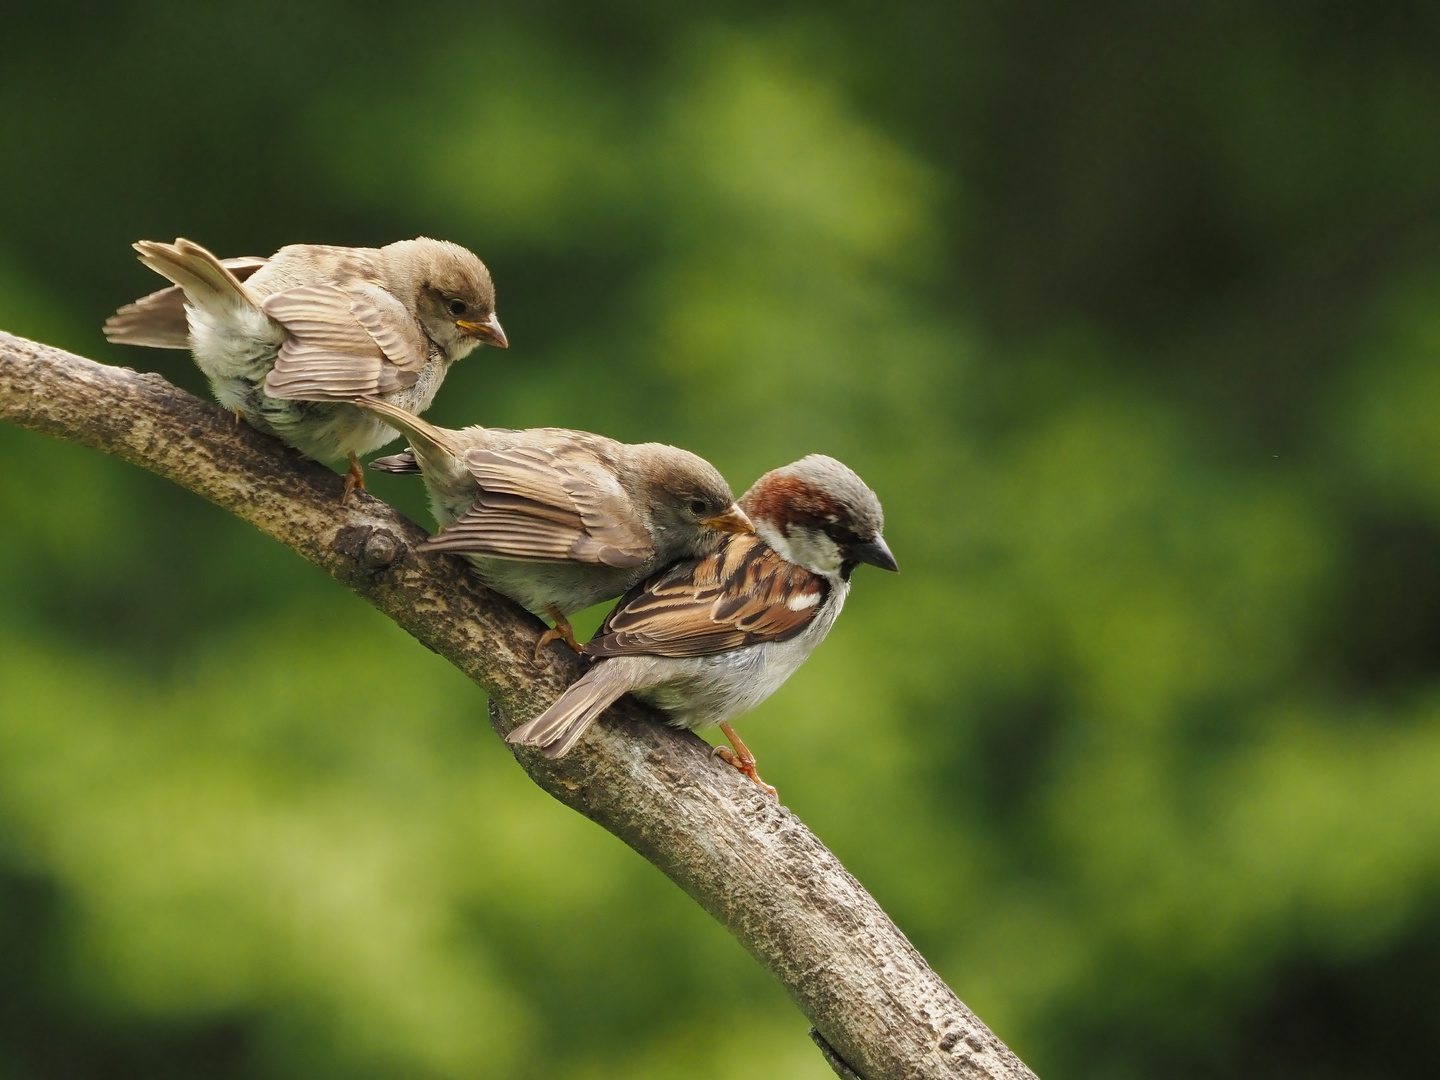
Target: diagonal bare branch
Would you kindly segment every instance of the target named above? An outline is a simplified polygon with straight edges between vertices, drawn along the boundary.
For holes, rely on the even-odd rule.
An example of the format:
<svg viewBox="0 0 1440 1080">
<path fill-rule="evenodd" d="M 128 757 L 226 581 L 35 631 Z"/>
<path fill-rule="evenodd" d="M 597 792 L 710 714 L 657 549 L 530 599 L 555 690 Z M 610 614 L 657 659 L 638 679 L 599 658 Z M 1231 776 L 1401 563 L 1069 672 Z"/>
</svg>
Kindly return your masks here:
<svg viewBox="0 0 1440 1080">
<path fill-rule="evenodd" d="M 831 1065 L 869 1080 L 956 1077 L 1017 1080 L 1034 1074 L 957 998 L 862 887 L 800 820 L 727 765 L 714 762 L 701 739 L 660 725 L 646 708 L 626 699 L 568 757 L 552 763 L 533 751 L 517 750 L 516 759 L 540 787 L 622 839 L 656 866 L 725 926 L 782 984 L 813 1024 Z M 533 658 L 542 625 L 513 603 L 485 589 L 453 560 L 415 555 L 425 531 L 368 494 L 341 508 L 341 478 L 153 374 L 112 367 L 0 332 L 0 420 L 107 452 L 180 484 L 256 526 L 335 578 L 468 675 L 490 695 L 492 724 L 503 734 L 549 705 L 582 671 L 581 661 L 556 647 L 537 664 Z"/>
</svg>

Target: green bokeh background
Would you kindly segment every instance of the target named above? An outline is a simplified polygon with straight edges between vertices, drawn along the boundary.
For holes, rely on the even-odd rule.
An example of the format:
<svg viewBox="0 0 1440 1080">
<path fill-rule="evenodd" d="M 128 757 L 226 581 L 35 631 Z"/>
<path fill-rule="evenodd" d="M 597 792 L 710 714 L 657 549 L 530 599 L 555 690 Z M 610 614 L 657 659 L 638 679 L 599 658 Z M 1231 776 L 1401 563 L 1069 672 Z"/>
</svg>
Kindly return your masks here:
<svg viewBox="0 0 1440 1080">
<path fill-rule="evenodd" d="M 108 347 L 98 329 L 112 308 L 156 286 L 127 244 L 185 234 L 224 255 L 265 254 L 290 241 L 373 244 L 424 233 L 466 243 L 493 267 L 510 352 L 483 351 L 454 370 L 430 416 L 439 423 L 560 424 L 682 444 L 708 457 L 741 489 L 766 469 L 818 450 L 851 463 L 883 497 L 899 578 L 862 568 L 844 617 L 816 657 L 741 728 L 783 796 L 862 880 L 962 997 L 1045 1078 L 1433 1077 L 1440 1069 L 1440 132 L 1440 8 L 1422 3 L 751 3 L 702 8 L 650 2 L 491 4 L 149 2 L 0 8 L 0 327 L 205 389 L 186 355 Z M 489 729 L 479 691 L 381 617 L 249 527 L 133 467 L 23 431 L 0 431 L 0 1078 L 826 1078 L 785 994 L 718 926 L 631 851 L 532 787 Z M 372 490 L 424 521 L 424 496 L 401 477 L 375 477 Z"/>
</svg>

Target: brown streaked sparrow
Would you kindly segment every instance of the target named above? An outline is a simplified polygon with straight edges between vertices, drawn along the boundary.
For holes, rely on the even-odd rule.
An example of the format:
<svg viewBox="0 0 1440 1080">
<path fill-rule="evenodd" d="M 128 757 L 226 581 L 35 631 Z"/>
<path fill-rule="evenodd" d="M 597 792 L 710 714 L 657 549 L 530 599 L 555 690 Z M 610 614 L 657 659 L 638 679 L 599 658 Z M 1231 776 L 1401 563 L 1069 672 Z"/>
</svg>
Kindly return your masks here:
<svg viewBox="0 0 1440 1080">
<path fill-rule="evenodd" d="M 322 462 L 349 457 L 345 494 L 364 483 L 357 457 L 391 441 L 397 433 L 380 419 L 353 406 L 355 396 L 374 395 L 414 414 L 427 409 L 452 363 L 483 342 L 503 349 L 509 345 L 495 314 L 495 292 L 489 271 L 471 251 L 452 243 L 424 238 L 396 242 L 379 249 L 290 244 L 269 258 L 218 259 L 205 248 L 182 238 L 171 244 L 143 240 L 135 244 L 141 262 L 176 284 L 120 309 L 104 326 L 111 342 L 163 348 L 189 348 L 221 404 L 257 427 Z"/>
<path fill-rule="evenodd" d="M 439 428 L 381 400 L 357 399 L 356 404 L 402 430 L 411 443 L 409 452 L 372 461 L 370 467 L 393 473 L 422 473 L 440 529 L 421 549 L 461 553 L 485 584 L 555 622 L 536 648 L 561 638 L 579 652 L 567 615 L 619 595 L 664 565 L 712 552 L 726 534 L 754 531 L 723 477 L 705 460 L 685 450 L 658 443 L 627 444 L 595 434 L 559 428 L 512 430 L 474 426 L 459 430 Z"/>
<path fill-rule="evenodd" d="M 728 721 L 760 704 L 784 683 L 825 637 L 843 607 L 854 568 L 862 562 L 895 572 L 899 567 L 882 537 L 883 515 L 879 499 L 852 470 L 831 457 L 814 454 L 762 476 L 739 501 L 755 526 L 755 534 L 727 537 L 714 552 L 664 568 L 625 595 L 583 651 L 598 662 L 545 712 L 509 733 L 510 743 L 540 747 L 551 759 L 565 755 L 601 713 L 627 692 L 661 709 L 673 726 L 698 729 L 718 724 L 735 750 L 719 749 L 725 759 L 774 794 L 757 775 L 754 758 Z"/>
</svg>

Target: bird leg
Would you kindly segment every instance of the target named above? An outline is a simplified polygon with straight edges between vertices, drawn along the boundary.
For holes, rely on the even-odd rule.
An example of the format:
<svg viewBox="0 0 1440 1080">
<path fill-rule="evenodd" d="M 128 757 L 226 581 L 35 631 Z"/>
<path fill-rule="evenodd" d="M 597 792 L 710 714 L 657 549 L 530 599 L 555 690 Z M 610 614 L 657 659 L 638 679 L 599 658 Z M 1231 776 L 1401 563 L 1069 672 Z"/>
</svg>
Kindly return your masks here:
<svg viewBox="0 0 1440 1080">
<path fill-rule="evenodd" d="M 344 477 L 344 485 L 341 502 L 344 506 L 353 491 L 365 489 L 363 469 L 355 453 L 351 450 L 348 455 L 349 461 L 349 468 Z"/>
<path fill-rule="evenodd" d="M 765 782 L 760 778 L 756 769 L 756 760 L 753 754 L 728 722 L 720 722 L 719 728 L 734 748 L 716 747 L 712 752 L 743 773 L 778 801 L 778 794 L 775 788 Z"/>
<path fill-rule="evenodd" d="M 538 663 L 542 651 L 546 645 L 555 640 L 562 640 L 578 654 L 582 652 L 582 647 L 575 639 L 572 627 L 565 615 L 554 606 L 547 604 L 545 610 L 555 623 L 554 627 L 545 631 L 537 644 L 535 652 L 535 659 Z"/>
<path fill-rule="evenodd" d="M 237 428 L 244 418 L 244 413 L 242 409 L 238 407 L 232 408 L 235 424 Z"/>
</svg>

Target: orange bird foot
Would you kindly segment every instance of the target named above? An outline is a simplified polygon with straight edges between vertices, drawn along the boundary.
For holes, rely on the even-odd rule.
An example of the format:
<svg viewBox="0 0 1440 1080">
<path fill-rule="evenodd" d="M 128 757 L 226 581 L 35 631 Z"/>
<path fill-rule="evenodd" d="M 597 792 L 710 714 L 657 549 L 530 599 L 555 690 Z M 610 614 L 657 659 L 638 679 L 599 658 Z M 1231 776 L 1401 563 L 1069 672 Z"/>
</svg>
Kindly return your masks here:
<svg viewBox="0 0 1440 1080">
<path fill-rule="evenodd" d="M 363 469 L 355 453 L 352 450 L 349 454 L 349 468 L 344 477 L 344 483 L 341 501 L 342 506 L 347 503 L 352 492 L 356 490 L 365 490 L 364 475 Z"/>
<path fill-rule="evenodd" d="M 778 802 L 778 794 L 776 789 L 761 779 L 756 768 L 756 758 L 728 722 L 722 722 L 719 727 L 733 747 L 733 751 L 728 747 L 720 746 L 713 749 L 712 754 L 720 757 L 733 767 L 747 776 Z"/>
<path fill-rule="evenodd" d="M 562 640 L 577 654 L 582 654 L 582 647 L 575 638 L 572 627 L 565 615 L 552 605 L 547 605 L 546 610 L 556 625 L 543 633 L 535 649 L 535 659 L 538 664 L 543 648 L 553 641 Z"/>
</svg>

